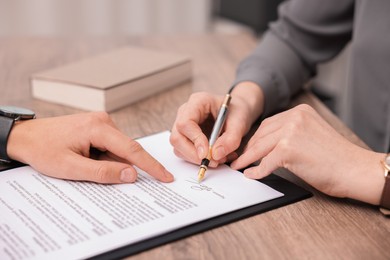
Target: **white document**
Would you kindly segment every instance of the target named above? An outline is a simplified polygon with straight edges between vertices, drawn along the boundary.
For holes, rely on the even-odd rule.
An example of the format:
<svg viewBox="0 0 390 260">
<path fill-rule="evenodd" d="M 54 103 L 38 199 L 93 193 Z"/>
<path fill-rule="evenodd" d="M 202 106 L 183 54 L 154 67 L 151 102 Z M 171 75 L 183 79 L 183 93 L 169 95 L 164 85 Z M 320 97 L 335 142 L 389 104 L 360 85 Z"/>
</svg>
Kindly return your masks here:
<svg viewBox="0 0 390 260">
<path fill-rule="evenodd" d="M 127 245 L 166 233 L 185 226 L 223 214 L 283 196 L 283 194 L 257 181 L 248 179 L 239 172 L 233 170 L 226 166 L 221 166 L 216 169 L 209 169 L 202 184 L 197 183 L 198 166 L 187 163 L 175 156 L 169 142 L 169 131 L 139 139 L 139 143 L 165 166 L 175 177 L 174 183 L 162 184 L 140 170 L 138 180 L 133 184 L 105 185 L 87 182 L 66 181 L 47 177 L 38 173 L 30 167 L 26 167 L 0 172 L 0 259 L 80 259 L 90 257 Z"/>
</svg>

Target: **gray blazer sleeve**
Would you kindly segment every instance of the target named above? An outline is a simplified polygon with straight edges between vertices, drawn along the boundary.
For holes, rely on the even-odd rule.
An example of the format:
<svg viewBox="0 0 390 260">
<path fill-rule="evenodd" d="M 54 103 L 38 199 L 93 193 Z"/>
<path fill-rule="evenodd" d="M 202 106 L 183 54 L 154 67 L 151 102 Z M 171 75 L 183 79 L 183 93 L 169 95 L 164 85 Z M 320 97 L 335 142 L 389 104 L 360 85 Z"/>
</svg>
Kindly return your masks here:
<svg viewBox="0 0 390 260">
<path fill-rule="evenodd" d="M 275 22 L 270 24 L 269 30 L 264 34 L 260 43 L 251 55 L 244 59 L 239 66 L 234 84 L 244 81 L 251 81 L 260 85 L 264 92 L 265 98 L 265 106 L 264 115 L 268 116 L 286 107 L 292 96 L 298 92 L 309 78 L 315 75 L 317 63 L 326 61 L 337 55 L 351 39 L 352 35 L 354 4 L 354 0 L 289 0 L 279 6 L 279 19 Z"/>
</svg>

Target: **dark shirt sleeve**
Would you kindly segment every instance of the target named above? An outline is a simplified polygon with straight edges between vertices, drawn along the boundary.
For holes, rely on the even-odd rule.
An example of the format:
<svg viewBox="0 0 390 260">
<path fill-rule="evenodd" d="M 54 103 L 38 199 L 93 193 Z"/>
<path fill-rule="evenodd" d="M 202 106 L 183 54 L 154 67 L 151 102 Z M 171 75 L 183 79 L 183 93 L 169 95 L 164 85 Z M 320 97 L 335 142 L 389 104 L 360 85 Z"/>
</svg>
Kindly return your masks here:
<svg viewBox="0 0 390 260">
<path fill-rule="evenodd" d="M 269 30 L 264 34 L 260 43 L 251 55 L 244 59 L 239 66 L 234 84 L 244 81 L 251 81 L 257 83 L 263 90 L 265 97 L 265 106 L 264 115 L 268 116 L 286 107 L 293 95 L 297 93 L 308 80 L 315 75 L 317 64 L 329 60 L 338 54 L 351 39 L 352 35 L 354 4 L 354 0 L 289 0 L 279 6 L 279 19 L 275 22 L 270 24 Z"/>
</svg>

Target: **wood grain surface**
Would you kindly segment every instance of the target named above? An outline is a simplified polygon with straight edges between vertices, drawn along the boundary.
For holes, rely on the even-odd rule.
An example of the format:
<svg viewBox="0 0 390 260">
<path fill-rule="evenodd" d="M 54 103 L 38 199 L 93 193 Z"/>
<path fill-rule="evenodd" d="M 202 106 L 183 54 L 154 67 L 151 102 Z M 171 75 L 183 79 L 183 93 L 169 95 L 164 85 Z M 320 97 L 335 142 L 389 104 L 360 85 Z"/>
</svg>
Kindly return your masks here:
<svg viewBox="0 0 390 260">
<path fill-rule="evenodd" d="M 38 100 L 32 98 L 30 92 L 29 76 L 33 73 L 126 45 L 132 45 L 183 53 L 191 56 L 193 63 L 193 76 L 192 81 L 114 112 L 110 114 L 117 125 L 123 132 L 134 138 L 170 129 L 174 121 L 178 107 L 187 100 L 191 93 L 197 91 L 206 91 L 223 94 L 234 79 L 235 70 L 240 60 L 251 52 L 256 45 L 256 39 L 249 35 L 211 35 L 200 34 L 196 35 L 148 36 L 115 39 L 103 38 L 68 39 L 38 38 L 0 38 L 0 104 L 22 106 L 34 110 L 39 118 L 76 113 L 83 111 Z M 276 173 L 308 189 L 315 194 L 312 198 L 252 217 L 131 256 L 129 259 L 354 259 L 390 259 L 389 241 L 390 231 L 390 221 L 379 212 L 377 207 L 349 200 L 332 198 L 314 190 L 292 174 L 280 168 Z M 306 103 L 312 106 L 334 127 L 343 135 L 358 145 L 366 145 L 355 135 L 317 99 L 306 91 L 299 95 L 291 105 Z"/>
</svg>

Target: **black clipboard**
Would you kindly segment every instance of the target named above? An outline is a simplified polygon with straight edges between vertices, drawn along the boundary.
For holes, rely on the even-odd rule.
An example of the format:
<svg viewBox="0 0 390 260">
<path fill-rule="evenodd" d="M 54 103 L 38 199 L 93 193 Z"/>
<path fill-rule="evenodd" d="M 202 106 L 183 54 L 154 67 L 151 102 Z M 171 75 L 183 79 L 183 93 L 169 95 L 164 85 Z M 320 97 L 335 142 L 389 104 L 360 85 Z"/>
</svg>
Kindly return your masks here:
<svg viewBox="0 0 390 260">
<path fill-rule="evenodd" d="M 274 174 L 272 174 L 259 181 L 285 194 L 284 196 L 258 204 L 202 221 L 152 238 L 128 245 L 90 258 L 91 259 L 120 259 L 132 255 L 181 239 L 215 228 L 252 216 L 274 209 L 303 200 L 312 196 L 312 193 L 293 183 L 285 179 Z"/>
<path fill-rule="evenodd" d="M 27 165 L 16 161 L 12 161 L 8 163 L 4 163 L 0 162 L 0 172 L 3 171 L 4 171 L 20 167 L 25 166 Z"/>
</svg>

